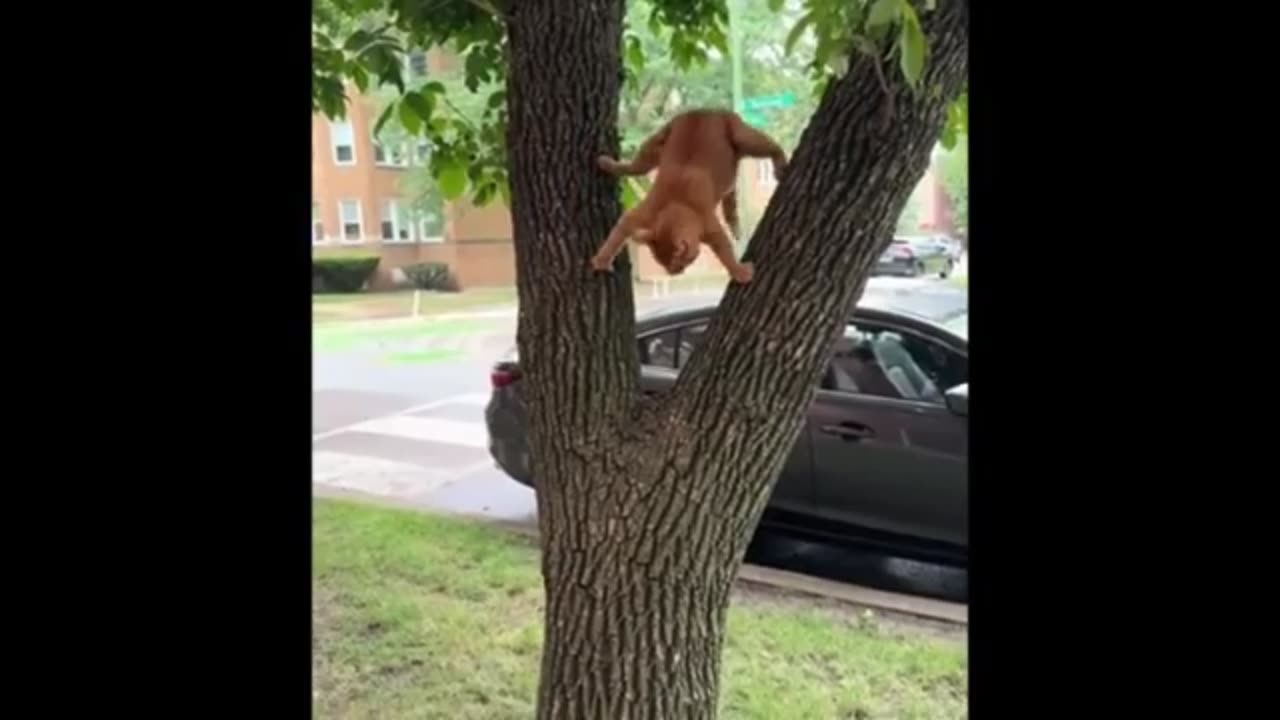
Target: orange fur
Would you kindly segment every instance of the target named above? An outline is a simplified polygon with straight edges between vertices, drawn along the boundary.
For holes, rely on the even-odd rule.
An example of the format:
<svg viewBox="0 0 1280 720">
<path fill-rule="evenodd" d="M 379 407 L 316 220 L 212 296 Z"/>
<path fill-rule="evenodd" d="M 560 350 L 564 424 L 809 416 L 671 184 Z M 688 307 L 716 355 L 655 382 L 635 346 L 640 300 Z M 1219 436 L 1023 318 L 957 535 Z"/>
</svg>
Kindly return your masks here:
<svg viewBox="0 0 1280 720">
<path fill-rule="evenodd" d="M 645 175 L 657 167 L 657 176 L 649 193 L 637 206 L 623 214 L 591 262 L 592 269 L 610 271 L 614 259 L 629 237 L 648 246 L 655 259 L 672 275 L 679 275 L 697 258 L 702 244 L 709 245 L 736 283 L 749 283 L 755 273 L 751 263 L 739 263 L 733 253 L 733 239 L 715 213 L 720 204 L 734 235 L 738 234 L 735 183 L 738 163 L 742 156 L 769 158 L 779 179 L 785 170 L 786 158 L 780 147 L 767 136 L 744 123 L 736 113 L 726 110 L 705 109 L 683 112 L 643 143 L 630 163 L 603 156 L 597 159 L 602 170 L 616 177 Z"/>
</svg>

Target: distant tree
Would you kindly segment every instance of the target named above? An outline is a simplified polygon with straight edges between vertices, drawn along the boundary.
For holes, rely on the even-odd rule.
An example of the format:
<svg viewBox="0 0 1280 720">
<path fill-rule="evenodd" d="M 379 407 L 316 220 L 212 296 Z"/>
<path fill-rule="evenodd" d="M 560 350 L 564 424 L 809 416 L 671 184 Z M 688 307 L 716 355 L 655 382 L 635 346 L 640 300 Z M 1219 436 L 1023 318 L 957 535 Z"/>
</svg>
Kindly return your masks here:
<svg viewBox="0 0 1280 720">
<path fill-rule="evenodd" d="M 944 150 L 938 161 L 939 175 L 950 204 L 954 228 L 967 236 L 968 214 L 968 190 L 967 135 L 961 135 L 951 150 Z"/>
<path fill-rule="evenodd" d="M 895 230 L 896 234 L 903 235 L 910 235 L 919 232 L 920 217 L 923 205 L 923 196 L 926 189 L 925 184 L 922 182 L 917 184 L 908 198 L 901 213 L 898 218 Z"/>
</svg>

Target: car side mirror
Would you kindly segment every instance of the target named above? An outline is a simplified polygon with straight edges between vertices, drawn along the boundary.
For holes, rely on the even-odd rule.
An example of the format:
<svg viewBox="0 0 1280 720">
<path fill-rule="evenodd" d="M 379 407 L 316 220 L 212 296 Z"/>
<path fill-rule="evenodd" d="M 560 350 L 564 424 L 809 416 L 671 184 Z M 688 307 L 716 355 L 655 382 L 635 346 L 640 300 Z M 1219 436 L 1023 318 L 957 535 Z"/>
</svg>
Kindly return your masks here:
<svg viewBox="0 0 1280 720">
<path fill-rule="evenodd" d="M 962 417 L 967 417 L 968 403 L 968 387 L 967 382 L 948 389 L 945 393 L 945 401 L 947 406 L 952 413 Z"/>
</svg>

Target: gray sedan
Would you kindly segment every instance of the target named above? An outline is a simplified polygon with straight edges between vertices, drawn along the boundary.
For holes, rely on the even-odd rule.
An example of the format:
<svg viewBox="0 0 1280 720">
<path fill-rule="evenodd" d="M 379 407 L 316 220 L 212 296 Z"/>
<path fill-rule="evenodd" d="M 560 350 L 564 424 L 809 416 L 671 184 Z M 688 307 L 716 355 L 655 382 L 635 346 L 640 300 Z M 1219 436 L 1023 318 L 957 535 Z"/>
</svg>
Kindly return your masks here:
<svg viewBox="0 0 1280 720">
<path fill-rule="evenodd" d="M 935 238 L 927 237 L 895 237 L 889 246 L 878 259 L 873 271 L 874 275 L 893 275 L 911 277 L 919 277 L 935 274 L 942 278 L 948 277 L 953 271 L 957 261 L 948 246 Z"/>
<path fill-rule="evenodd" d="M 868 545 L 897 555 L 966 566 L 968 557 L 967 396 L 967 307 L 934 307 L 924 314 L 881 306 L 866 297 L 850 317 L 822 379 L 806 425 L 793 448 L 772 495 L 761 524 L 795 533 Z M 661 312 L 637 320 L 637 333 L 644 390 L 660 390 L 673 384 L 681 366 L 695 349 L 715 310 L 713 306 Z M 514 358 L 497 362 L 491 373 L 493 392 L 486 411 L 490 452 L 502 470 L 521 483 L 532 487 L 518 362 Z"/>
</svg>

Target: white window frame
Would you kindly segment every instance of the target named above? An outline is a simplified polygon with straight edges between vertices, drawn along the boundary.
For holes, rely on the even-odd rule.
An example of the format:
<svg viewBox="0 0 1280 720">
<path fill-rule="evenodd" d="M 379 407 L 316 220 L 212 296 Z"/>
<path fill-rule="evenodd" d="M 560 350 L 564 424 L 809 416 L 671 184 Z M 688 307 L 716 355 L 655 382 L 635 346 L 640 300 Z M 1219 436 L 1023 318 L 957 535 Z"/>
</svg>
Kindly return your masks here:
<svg viewBox="0 0 1280 720">
<path fill-rule="evenodd" d="M 323 219 L 319 202 L 312 202 L 312 241 L 313 245 L 320 245 L 325 243 L 326 239 L 324 235 Z"/>
<path fill-rule="evenodd" d="M 378 167 L 402 169 L 409 167 L 409 156 L 405 144 L 389 144 L 380 142 L 377 138 L 371 138 L 375 154 L 375 163 Z M 393 147 L 399 147 L 400 151 L 400 162 L 395 162 L 391 151 Z M 377 157 L 380 152 L 384 157 L 380 159 Z"/>
<path fill-rule="evenodd" d="M 416 241 L 414 223 L 410 217 L 408 221 L 408 226 L 402 228 L 400 224 L 400 211 L 404 210 L 405 215 L 411 215 L 411 211 L 403 207 L 403 200 L 399 198 L 385 198 L 379 204 L 379 237 L 381 242 L 385 244 L 410 244 Z M 389 214 L 392 230 L 392 238 L 387 238 L 382 235 L 382 226 Z M 407 230 L 407 238 L 399 238 L 400 230 Z"/>
<path fill-rule="evenodd" d="M 426 220 L 420 220 L 418 225 L 419 241 L 424 244 L 438 244 L 443 243 L 445 239 L 443 235 L 433 236 L 435 235 L 428 235 L 425 226 Z"/>
<path fill-rule="evenodd" d="M 444 224 L 445 220 L 442 207 L 441 214 L 441 221 L 442 227 L 440 235 L 430 235 L 427 231 L 426 223 L 428 219 L 421 217 L 421 213 L 415 213 L 420 216 L 416 218 L 413 223 L 417 234 L 418 242 L 425 244 L 438 244 L 444 242 Z"/>
<path fill-rule="evenodd" d="M 339 241 L 344 244 L 361 244 L 365 242 L 365 238 L 363 218 L 362 204 L 358 198 L 340 198 L 338 202 L 339 234 Z M 354 203 L 356 210 L 356 224 L 358 228 L 358 238 L 354 240 L 347 238 L 346 230 L 347 222 L 343 212 L 343 203 Z"/>
<path fill-rule="evenodd" d="M 329 124 L 331 155 L 335 165 L 345 167 L 356 166 L 358 159 L 358 153 L 355 140 L 354 123 L 349 119 L 341 121 L 330 121 Z M 349 130 L 349 134 L 351 153 L 351 157 L 350 161 L 344 161 L 339 159 L 338 154 L 338 149 L 340 145 L 337 138 L 338 128 L 345 126 Z"/>
<path fill-rule="evenodd" d="M 429 141 L 423 140 L 418 140 L 413 145 L 413 152 L 411 162 L 416 166 L 426 167 L 429 166 L 431 151 L 431 145 Z"/>
</svg>

